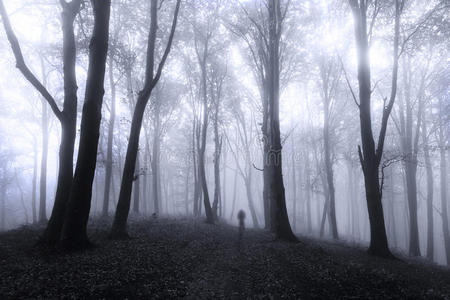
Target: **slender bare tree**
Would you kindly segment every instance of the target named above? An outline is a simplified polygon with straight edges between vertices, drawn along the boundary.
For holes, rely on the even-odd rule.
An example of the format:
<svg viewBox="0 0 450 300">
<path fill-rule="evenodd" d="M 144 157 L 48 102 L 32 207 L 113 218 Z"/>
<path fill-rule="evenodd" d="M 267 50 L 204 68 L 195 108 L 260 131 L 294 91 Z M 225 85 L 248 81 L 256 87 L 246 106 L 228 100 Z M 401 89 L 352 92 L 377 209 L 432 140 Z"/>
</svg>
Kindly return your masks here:
<svg viewBox="0 0 450 300">
<path fill-rule="evenodd" d="M 126 228 L 130 205 L 132 186 L 133 180 L 135 176 L 135 170 L 137 155 L 139 144 L 139 139 L 144 112 L 151 95 L 152 91 L 160 79 L 163 69 L 171 48 L 176 27 L 181 0 L 177 0 L 174 12 L 171 29 L 163 55 L 155 73 L 155 59 L 156 37 L 158 26 L 157 12 L 158 10 L 158 0 L 151 0 L 150 10 L 151 18 L 147 47 L 146 64 L 144 86 L 139 93 L 133 115 L 123 173 L 121 187 L 114 220 L 111 230 L 111 237 L 119 238 L 128 236 Z"/>
</svg>

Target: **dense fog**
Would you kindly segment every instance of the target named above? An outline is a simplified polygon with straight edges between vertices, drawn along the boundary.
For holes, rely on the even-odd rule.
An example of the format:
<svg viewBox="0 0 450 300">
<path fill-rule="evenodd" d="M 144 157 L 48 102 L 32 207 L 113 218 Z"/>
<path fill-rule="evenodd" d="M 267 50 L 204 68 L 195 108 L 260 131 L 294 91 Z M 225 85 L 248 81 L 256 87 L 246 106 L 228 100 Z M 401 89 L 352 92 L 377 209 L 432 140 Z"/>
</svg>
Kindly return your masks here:
<svg viewBox="0 0 450 300">
<path fill-rule="evenodd" d="M 445 265 L 450 259 L 449 213 L 450 71 L 449 49 L 450 25 L 449 1 L 386 0 L 362 1 L 237 0 L 229 1 L 190 0 L 174 1 L 112 0 L 110 11 L 98 1 L 2 0 L 0 4 L 2 19 L 0 38 L 0 230 L 5 231 L 27 224 L 49 224 L 44 236 L 50 240 L 83 240 L 87 218 L 113 217 L 112 234 L 125 235 L 128 214 L 150 219 L 160 216 L 184 216 L 238 225 L 237 213 L 242 209 L 246 214 L 246 228 L 269 229 L 281 238 L 290 239 L 293 235 L 329 239 L 366 247 L 376 255 L 387 256 L 389 251 L 426 259 Z"/>
</svg>

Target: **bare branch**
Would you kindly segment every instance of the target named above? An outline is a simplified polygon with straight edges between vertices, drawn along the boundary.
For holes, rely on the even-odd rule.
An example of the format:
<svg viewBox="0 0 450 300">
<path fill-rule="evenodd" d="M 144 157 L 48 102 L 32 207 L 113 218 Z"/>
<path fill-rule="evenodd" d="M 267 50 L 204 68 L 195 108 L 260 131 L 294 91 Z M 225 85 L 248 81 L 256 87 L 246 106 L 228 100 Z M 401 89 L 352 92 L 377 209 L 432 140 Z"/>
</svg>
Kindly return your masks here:
<svg viewBox="0 0 450 300">
<path fill-rule="evenodd" d="M 343 62 L 339 54 L 337 54 L 338 57 L 340 61 L 342 70 L 344 72 L 344 76 L 346 80 L 346 82 L 349 88 L 352 95 L 354 101 L 358 108 L 360 107 L 360 104 L 358 102 L 355 94 L 348 78 L 348 77 L 347 73 L 343 64 Z"/>
<path fill-rule="evenodd" d="M 174 13 L 172 25 L 169 37 L 164 53 L 158 66 L 158 68 L 155 76 L 153 79 L 151 84 L 152 88 L 156 85 L 160 77 L 165 63 L 170 51 L 174 36 L 178 17 L 181 0 L 177 0 L 177 1 Z"/>
<path fill-rule="evenodd" d="M 23 56 L 19 42 L 11 26 L 9 18 L 2 0 L 0 0 L 0 13 L 2 17 L 5 31 L 8 39 L 10 43 L 12 50 L 16 60 L 16 66 L 26 79 L 33 85 L 49 104 L 56 117 L 61 121 L 63 117 L 63 114 L 59 108 L 54 98 L 48 91 L 45 86 L 41 83 L 31 71 L 26 64 Z"/>
<path fill-rule="evenodd" d="M 254 168 L 255 169 L 259 171 L 262 171 L 263 173 L 264 170 L 260 168 L 256 167 L 256 166 L 253 162 L 252 165 Z"/>
<path fill-rule="evenodd" d="M 393 107 L 397 91 L 398 64 L 398 52 L 400 24 L 400 19 L 401 11 L 403 4 L 399 4 L 399 0 L 396 0 L 395 3 L 395 25 L 393 57 L 392 79 L 391 92 L 390 98 L 387 107 L 384 102 L 382 119 L 381 128 L 377 146 L 376 151 L 376 155 L 377 163 L 380 163 L 384 146 L 388 120 Z"/>
</svg>

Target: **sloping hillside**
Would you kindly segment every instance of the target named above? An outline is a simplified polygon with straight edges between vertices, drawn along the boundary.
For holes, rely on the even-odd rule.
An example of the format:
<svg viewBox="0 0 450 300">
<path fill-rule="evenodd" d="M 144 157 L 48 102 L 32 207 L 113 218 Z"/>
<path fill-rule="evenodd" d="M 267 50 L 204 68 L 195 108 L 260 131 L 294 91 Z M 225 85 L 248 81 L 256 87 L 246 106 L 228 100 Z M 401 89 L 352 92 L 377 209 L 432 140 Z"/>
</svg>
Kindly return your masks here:
<svg viewBox="0 0 450 300">
<path fill-rule="evenodd" d="M 306 239 L 297 244 L 290 244 L 272 240 L 272 235 L 261 230 L 246 230 L 241 246 L 237 241 L 237 228 L 226 225 L 209 225 L 189 219 L 162 219 L 140 220 L 134 219 L 130 226 L 133 239 L 118 241 L 107 240 L 107 236 L 110 220 L 95 220 L 90 228 L 91 237 L 96 246 L 86 252 L 65 254 L 33 247 L 41 229 L 34 227 L 26 227 L 0 235 L 0 298 L 107 298 L 172 298 L 176 297 L 201 298 L 257 298 L 268 297 L 277 299 L 281 297 L 296 298 L 326 298 L 330 299 L 347 298 L 379 299 L 396 298 L 450 298 L 450 269 L 413 262 L 377 259 L 366 254 L 363 250 Z"/>
</svg>

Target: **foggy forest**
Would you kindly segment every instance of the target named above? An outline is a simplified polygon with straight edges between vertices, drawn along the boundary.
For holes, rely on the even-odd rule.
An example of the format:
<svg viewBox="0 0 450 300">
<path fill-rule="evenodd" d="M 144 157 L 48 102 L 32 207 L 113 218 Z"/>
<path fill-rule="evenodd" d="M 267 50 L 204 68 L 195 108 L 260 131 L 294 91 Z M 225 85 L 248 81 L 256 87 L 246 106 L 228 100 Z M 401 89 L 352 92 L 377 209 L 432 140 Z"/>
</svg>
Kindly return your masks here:
<svg viewBox="0 0 450 300">
<path fill-rule="evenodd" d="M 0 299 L 137 299 L 160 298 L 220 299 L 286 298 L 299 299 L 450 299 L 450 161 L 450 2 L 446 0 L 6 0 L 0 0 Z"/>
</svg>

